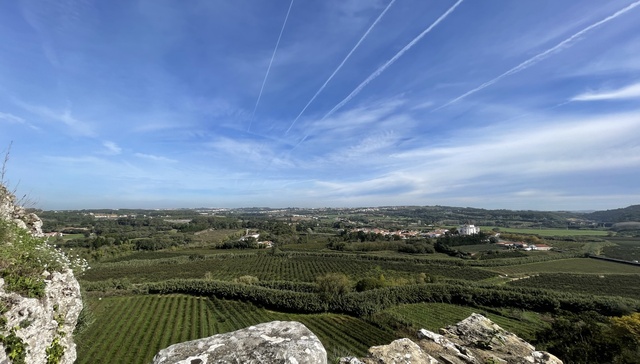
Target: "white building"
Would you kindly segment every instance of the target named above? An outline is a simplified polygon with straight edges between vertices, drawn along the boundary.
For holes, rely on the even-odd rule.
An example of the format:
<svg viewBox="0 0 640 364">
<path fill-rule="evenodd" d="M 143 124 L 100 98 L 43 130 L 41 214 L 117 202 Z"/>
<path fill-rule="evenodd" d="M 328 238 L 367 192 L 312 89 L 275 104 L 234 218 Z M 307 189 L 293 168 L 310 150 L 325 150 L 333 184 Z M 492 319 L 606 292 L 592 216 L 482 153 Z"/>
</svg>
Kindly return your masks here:
<svg viewBox="0 0 640 364">
<path fill-rule="evenodd" d="M 480 228 L 473 225 L 461 225 L 458 229 L 458 233 L 461 235 L 472 235 L 477 234 L 480 232 Z"/>
</svg>

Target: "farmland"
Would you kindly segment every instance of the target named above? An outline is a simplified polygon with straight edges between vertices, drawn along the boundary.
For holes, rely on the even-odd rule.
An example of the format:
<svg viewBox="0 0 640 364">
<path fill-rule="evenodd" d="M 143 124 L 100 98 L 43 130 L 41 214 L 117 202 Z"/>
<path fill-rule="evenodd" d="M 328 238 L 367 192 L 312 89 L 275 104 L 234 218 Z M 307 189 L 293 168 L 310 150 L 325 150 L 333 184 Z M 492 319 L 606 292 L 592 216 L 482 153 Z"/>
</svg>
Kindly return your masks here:
<svg viewBox="0 0 640 364">
<path fill-rule="evenodd" d="M 587 236 L 592 236 L 605 237 L 610 233 L 605 230 L 583 229 L 555 229 L 541 228 L 537 229 L 533 228 L 511 228 L 491 226 L 481 226 L 481 229 L 486 230 L 498 229 L 501 232 L 505 232 L 519 234 L 537 235 L 543 237 L 548 237 Z"/>
<path fill-rule="evenodd" d="M 517 265 L 491 268 L 492 271 L 510 275 L 525 275 L 539 273 L 575 273 L 598 274 L 636 274 L 640 273 L 640 267 L 605 261 L 592 259 L 576 258 L 566 259 Z"/>
<path fill-rule="evenodd" d="M 506 250 L 483 239 L 447 235 L 439 239 L 426 237 L 435 229 L 455 226 L 466 213 L 479 214 L 491 221 L 491 213 L 476 210 L 438 208 L 434 210 L 443 217 L 438 226 L 424 224 L 431 209 L 388 209 L 326 212 L 316 218 L 313 210 L 295 210 L 295 215 L 263 209 L 240 210 L 214 216 L 186 211 L 127 211 L 127 218 L 97 221 L 68 212 L 49 216 L 57 225 L 88 232 L 57 240 L 63 248 L 92 260 L 92 268 L 79 278 L 87 300 L 87 316 L 94 321 L 77 333 L 78 363 L 107 362 L 147 363 L 158 350 L 170 344 L 240 329 L 254 324 L 276 320 L 296 320 L 305 324 L 323 341 L 331 359 L 347 355 L 363 355 L 369 346 L 387 343 L 398 337 L 414 336 L 417 328 L 437 329 L 454 323 L 474 312 L 485 314 L 498 324 L 537 345 L 545 342 L 536 334 L 549 328 L 556 318 L 569 314 L 602 317 L 620 315 L 640 309 L 639 266 L 586 258 L 586 253 L 616 252 L 620 255 L 635 251 L 634 238 L 614 238 L 611 231 L 582 228 L 562 229 L 564 216 L 570 216 L 573 223 L 593 226 L 571 214 L 515 213 L 516 221 L 503 221 L 510 213 L 500 209 L 493 220 L 504 223 L 498 228 L 508 238 L 547 243 L 555 248 L 551 251 Z M 240 239 L 246 233 L 271 241 L 275 247 L 265 250 Z M 74 227 L 69 221 L 58 221 L 63 217 L 79 222 Z M 407 233 L 409 237 L 395 236 L 393 232 Z M 543 229 L 530 228 L 543 223 Z"/>
<path fill-rule="evenodd" d="M 640 261 L 640 238 L 635 238 L 623 237 L 619 238 L 614 238 L 609 239 L 614 245 L 608 246 L 603 249 L 603 255 L 612 258 L 627 260 L 635 260 Z"/>
<path fill-rule="evenodd" d="M 384 275 L 388 278 L 410 278 L 420 273 L 425 273 L 438 277 L 474 280 L 486 279 L 496 274 L 476 268 L 469 268 L 431 264 L 406 264 L 402 261 L 390 261 L 386 260 L 372 261 L 348 255 L 340 256 L 305 255 L 272 255 L 265 252 L 253 253 L 229 254 L 165 260 L 129 261 L 102 264 L 100 268 L 87 272 L 83 279 L 89 281 L 98 281 L 108 279 L 128 279 L 133 283 L 164 280 L 175 278 L 202 278 L 208 273 L 214 278 L 220 280 L 230 280 L 245 275 L 252 275 L 263 281 L 292 281 L 313 282 L 319 276 L 333 272 L 343 273 L 352 278 Z"/>
<path fill-rule="evenodd" d="M 482 308 L 478 308 L 440 303 L 420 303 L 402 305 L 386 310 L 381 313 L 390 315 L 398 320 L 406 321 L 414 327 L 424 328 L 433 331 L 437 332 L 439 329 L 460 321 L 464 319 L 473 313 L 479 313 L 484 315 L 502 327 L 509 331 L 513 332 L 519 336 L 528 340 L 532 339 L 536 331 L 546 326 L 538 314 L 519 310 L 515 311 L 506 311 L 498 314 L 496 310 L 488 311 Z"/>
<path fill-rule="evenodd" d="M 91 325 L 101 330 L 92 329 L 84 331 L 77 337 L 79 364 L 101 362 L 98 358 L 109 358 L 109 362 L 128 363 L 149 363 L 158 350 L 172 344 L 236 330 L 260 323 L 277 320 L 302 322 L 316 334 L 325 346 L 330 357 L 353 355 L 363 355 L 370 346 L 384 344 L 392 340 L 394 336 L 391 331 L 380 329 L 360 319 L 342 315 L 331 314 L 301 315 L 270 311 L 248 303 L 182 295 L 149 295 L 143 296 L 108 297 L 101 299 L 92 296 L 88 303 L 97 320 Z"/>
<path fill-rule="evenodd" d="M 640 299 L 640 267 L 636 267 L 637 274 L 613 274 L 583 275 L 563 273 L 544 273 L 507 283 L 514 286 L 531 287 L 558 290 L 562 290 L 583 293 L 589 293 L 595 295 L 616 295 Z"/>
</svg>

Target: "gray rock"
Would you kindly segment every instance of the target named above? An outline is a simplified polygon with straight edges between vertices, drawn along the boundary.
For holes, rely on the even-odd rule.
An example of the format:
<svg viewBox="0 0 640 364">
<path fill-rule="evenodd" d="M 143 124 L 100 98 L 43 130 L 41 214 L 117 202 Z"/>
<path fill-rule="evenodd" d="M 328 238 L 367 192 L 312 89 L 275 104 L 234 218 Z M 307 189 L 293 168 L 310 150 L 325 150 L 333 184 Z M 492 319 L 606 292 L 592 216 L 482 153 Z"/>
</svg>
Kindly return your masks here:
<svg viewBox="0 0 640 364">
<path fill-rule="evenodd" d="M 21 228 L 30 231 L 35 236 L 41 237 L 45 235 L 42 232 L 42 220 L 35 214 L 31 213 L 27 213 L 24 207 L 18 205 L 18 202 L 15 197 L 4 185 L 0 184 L 0 219 L 14 222 Z"/>
<path fill-rule="evenodd" d="M 361 363 L 368 364 L 399 363 L 422 363 L 471 364 L 498 363 L 521 364 L 563 364 L 558 358 L 546 352 L 536 351 L 533 346 L 515 335 L 503 329 L 482 315 L 474 314 L 464 320 L 441 330 L 442 335 L 423 329 L 418 332 L 418 342 L 413 342 L 407 338 L 394 341 L 390 345 L 373 347 L 369 351 L 369 356 L 361 359 Z M 341 363 L 360 364 L 353 358 L 343 358 L 351 361 L 345 361 L 341 359 Z"/>
<path fill-rule="evenodd" d="M 301 323 L 290 321 L 274 321 L 253 326 L 240 330 L 228 333 L 216 335 L 210 337 L 172 345 L 160 351 L 154 358 L 153 364 L 200 364 L 223 363 L 281 363 L 304 364 L 327 364 L 327 358 L 326 351 L 317 337 Z"/>
<path fill-rule="evenodd" d="M 388 345 L 371 347 L 369 350 L 369 357 L 364 359 L 364 362 L 368 364 L 379 363 L 408 364 L 436 364 L 440 362 L 427 353 L 422 350 L 418 345 L 409 339 L 403 338 L 394 341 Z"/>
<path fill-rule="evenodd" d="M 57 272 L 51 273 L 46 281 L 45 296 L 41 299 L 23 297 L 16 293 L 4 291 L 4 280 L 0 277 L 0 302 L 9 303 L 9 310 L 3 315 L 6 320 L 6 328 L 18 328 L 15 333 L 27 346 L 26 362 L 32 364 L 43 364 L 47 362 L 46 350 L 57 336 L 64 350 L 64 354 L 59 364 L 72 364 L 76 359 L 76 350 L 72 335 L 83 306 L 80 291 L 80 286 L 70 269 L 63 273 Z M 0 363 L 9 363 L 4 347 L 0 343 Z"/>
</svg>

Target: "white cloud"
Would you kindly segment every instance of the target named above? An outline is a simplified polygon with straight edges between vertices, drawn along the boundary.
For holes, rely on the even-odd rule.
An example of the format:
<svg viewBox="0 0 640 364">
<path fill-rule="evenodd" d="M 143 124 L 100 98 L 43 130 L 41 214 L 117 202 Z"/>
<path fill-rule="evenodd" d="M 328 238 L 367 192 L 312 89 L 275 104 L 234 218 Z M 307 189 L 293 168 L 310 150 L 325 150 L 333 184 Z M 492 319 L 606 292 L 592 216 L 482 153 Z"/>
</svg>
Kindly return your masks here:
<svg viewBox="0 0 640 364">
<path fill-rule="evenodd" d="M 621 168 L 627 169 L 640 168 L 640 146 L 635 137 L 640 134 L 640 111 L 634 113 L 599 115 L 586 120 L 552 120 L 546 125 L 522 122 L 517 125 L 496 125 L 484 129 L 462 130 L 448 140 L 442 140 L 439 147 L 425 146 L 393 154 L 387 157 L 380 155 L 374 161 L 385 169 L 374 177 L 348 181 L 319 181 L 319 186 L 326 186 L 328 191 L 359 195 L 381 191 L 397 186 L 401 189 L 394 195 L 399 198 L 433 196 L 446 192 L 463 191 L 485 185 L 490 181 L 499 181 L 507 185 L 545 176 L 551 178 L 578 172 L 606 171 Z"/>
<path fill-rule="evenodd" d="M 177 160 L 161 156 L 154 155 L 150 154 L 139 153 L 135 153 L 134 155 L 139 158 L 150 160 L 157 162 L 164 162 L 173 163 L 177 162 Z"/>
<path fill-rule="evenodd" d="M 82 136 L 88 136 L 92 137 L 96 135 L 89 123 L 80 120 L 73 116 L 70 109 L 66 108 L 62 111 L 54 110 L 48 107 L 30 104 L 13 98 L 14 103 L 32 114 L 45 118 L 60 122 L 69 127 L 72 133 Z"/>
<path fill-rule="evenodd" d="M 632 99 L 636 98 L 640 99 L 640 82 L 635 84 L 629 85 L 616 90 L 608 90 L 592 91 L 583 93 L 572 98 L 571 101 L 592 101 L 609 100 Z"/>
<path fill-rule="evenodd" d="M 622 15 L 632 10 L 636 7 L 640 5 L 640 1 L 636 1 L 611 15 L 597 22 L 592 24 L 569 37 L 552 47 L 530 58 L 511 69 L 473 89 L 449 101 L 436 109 L 436 110 L 441 109 L 459 101 L 494 84 L 506 77 L 526 69 L 538 63 L 555 53 L 563 50 L 592 30 L 597 28 L 606 23 L 613 20 Z"/>
<path fill-rule="evenodd" d="M 21 124 L 25 122 L 25 120 L 17 116 L 7 113 L 0 112 L 0 120 L 4 120 L 9 122 L 12 123 L 17 123 Z"/>
<path fill-rule="evenodd" d="M 112 155 L 116 155 L 120 154 L 123 150 L 115 143 L 110 141 L 107 141 L 103 142 L 103 147 L 106 149 L 101 152 L 101 154 Z"/>
</svg>

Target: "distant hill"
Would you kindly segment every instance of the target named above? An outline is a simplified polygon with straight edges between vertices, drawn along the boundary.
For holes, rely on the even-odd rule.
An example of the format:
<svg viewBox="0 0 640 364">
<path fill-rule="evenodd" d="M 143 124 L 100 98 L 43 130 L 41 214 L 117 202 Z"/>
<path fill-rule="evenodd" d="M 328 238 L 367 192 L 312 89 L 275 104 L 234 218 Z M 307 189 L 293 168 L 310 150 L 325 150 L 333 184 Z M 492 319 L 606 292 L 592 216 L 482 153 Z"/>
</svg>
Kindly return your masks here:
<svg viewBox="0 0 640 364">
<path fill-rule="evenodd" d="M 616 223 L 625 222 L 640 221 L 640 205 L 634 205 L 623 208 L 602 211 L 598 211 L 590 213 L 583 215 L 585 218 L 601 222 Z"/>
</svg>

